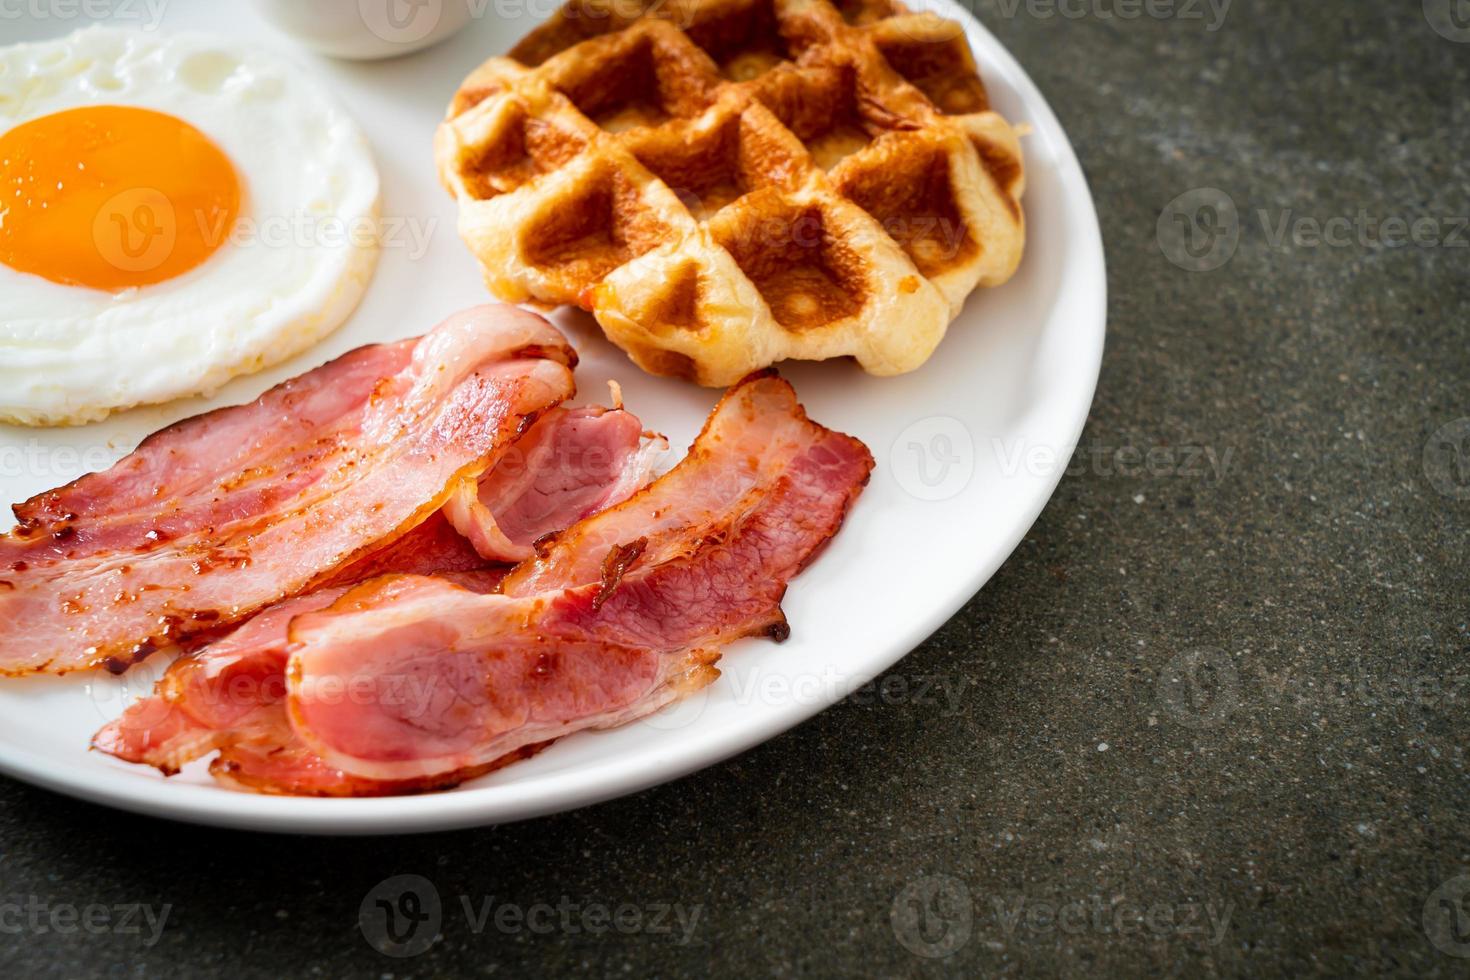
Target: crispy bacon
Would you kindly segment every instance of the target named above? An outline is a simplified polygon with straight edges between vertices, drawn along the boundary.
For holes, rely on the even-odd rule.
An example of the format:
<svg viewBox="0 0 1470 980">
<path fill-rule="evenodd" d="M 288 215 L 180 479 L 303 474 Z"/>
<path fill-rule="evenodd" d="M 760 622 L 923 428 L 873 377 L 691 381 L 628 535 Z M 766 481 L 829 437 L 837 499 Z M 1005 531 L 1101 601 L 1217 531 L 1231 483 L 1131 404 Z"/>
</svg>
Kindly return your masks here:
<svg viewBox="0 0 1470 980">
<path fill-rule="evenodd" d="M 210 772 L 221 784 L 234 789 L 277 795 L 356 797 L 402 795 L 446 789 L 534 755 L 551 743 L 528 745 L 484 765 L 425 778 L 393 781 L 364 779 L 346 774 L 327 765 L 294 736 L 284 710 L 278 710 L 272 718 L 275 734 L 234 743 L 223 748 L 210 766 Z"/>
<path fill-rule="evenodd" d="M 797 457 L 833 434 L 808 420 L 789 385 L 769 371 L 754 375 L 728 393 L 708 419 L 684 461 L 639 494 L 540 543 L 537 557 L 518 566 L 501 587 L 509 595 L 527 595 L 573 587 L 599 578 L 603 561 L 612 547 L 645 538 L 646 564 L 686 551 L 734 502 L 748 496 L 758 497 L 787 471 Z"/>
<path fill-rule="evenodd" d="M 216 749 L 222 753 L 210 768 L 222 782 L 262 791 L 312 795 L 368 795 L 433 788 L 415 780 L 399 785 L 352 778 L 317 759 L 293 734 L 283 708 L 288 621 L 297 614 L 325 607 L 355 584 L 383 574 L 436 574 L 474 591 L 492 592 L 510 566 L 489 564 L 440 511 L 401 538 L 334 571 L 314 593 L 272 606 L 168 668 L 153 695 L 136 703 L 94 737 L 94 747 L 127 761 L 152 765 L 169 774 Z M 649 461 L 668 444 L 659 436 L 644 447 L 640 422 L 628 412 L 600 408 L 556 409 L 533 424 L 480 481 L 496 489 L 485 495 L 499 514 L 516 507 L 520 516 L 499 522 L 515 528 L 538 522 L 547 529 L 562 528 L 584 515 L 570 509 L 595 508 L 623 500 L 646 481 Z M 548 504 L 534 511 L 524 498 L 538 493 Z M 475 518 L 495 526 L 489 506 Z"/>
<path fill-rule="evenodd" d="M 549 533 L 562 530 L 581 519 L 626 499 L 650 480 L 653 467 L 668 445 L 660 435 L 645 439 L 640 421 L 628 411 L 596 407 L 560 408 L 546 414 L 507 451 L 493 470 L 480 480 L 462 480 L 443 509 L 451 524 L 488 560 L 516 562 L 532 557 L 534 543 Z"/>
<path fill-rule="evenodd" d="M 264 791 L 316 795 L 364 795 L 432 788 L 421 781 L 392 784 L 352 778 L 317 759 L 292 732 L 281 703 L 285 693 L 286 625 L 296 614 L 326 607 L 351 585 L 387 573 L 435 574 L 473 591 L 492 592 L 510 566 L 490 564 L 457 532 L 441 510 L 403 537 L 336 570 L 314 593 L 273 606 L 170 666 L 153 695 L 140 701 L 94 737 L 94 747 L 128 761 L 153 765 L 168 774 L 215 749 L 222 753 L 210 769 L 225 783 Z M 624 499 L 646 482 L 649 462 L 668 445 L 660 436 L 643 445 L 642 425 L 629 412 L 599 408 L 555 409 L 535 422 L 480 480 L 493 489 L 484 496 L 506 527 L 539 526 L 530 537 L 566 526 L 589 511 Z M 479 769 L 451 777 L 435 777 L 434 786 L 479 773 Z M 497 526 L 489 506 L 476 519 Z M 545 506 L 525 500 L 539 495 Z"/>
<path fill-rule="evenodd" d="M 279 603 L 258 614 L 221 639 L 173 663 L 160 680 L 153 695 L 130 705 L 119 719 L 104 727 L 94 738 L 93 747 L 128 761 L 146 763 L 171 774 L 185 763 L 238 740 L 269 734 L 277 717 L 284 719 L 282 704 L 285 692 L 284 673 L 287 660 L 287 625 L 300 612 L 325 608 L 347 591 L 347 586 L 325 589 Z"/>
<path fill-rule="evenodd" d="M 486 471 L 525 427 L 572 393 L 575 353 L 544 319 L 508 306 L 483 306 L 455 315 L 419 339 L 355 351 L 269 391 L 252 404 L 210 412 L 157 432 L 115 466 L 16 506 L 20 527 L 0 540 L 0 673 L 59 672 L 100 665 L 119 671 L 159 646 L 243 620 L 262 608 L 330 580 L 335 570 L 383 551 L 439 510 L 453 487 Z"/>
<path fill-rule="evenodd" d="M 325 590 L 262 612 L 227 638 L 170 667 L 155 696 L 139 703 L 97 735 L 94 745 L 121 758 L 169 770 L 218 748 L 211 772 L 225 785 L 262 792 L 341 796 L 415 792 L 449 786 L 529 755 L 563 734 L 630 721 L 714 680 L 718 644 L 753 633 L 783 639 L 787 630 L 779 605 L 786 583 L 833 535 L 872 467 L 862 444 L 807 421 L 788 385 L 768 372 L 727 393 L 682 464 L 622 504 L 579 522 L 505 580 L 521 582 L 503 595 L 488 594 L 486 577 L 394 575 L 348 589 Z M 576 560 L 571 541 L 602 550 L 586 561 Z M 527 584 L 538 580 L 555 583 L 540 592 Z"/>
<path fill-rule="evenodd" d="M 779 604 L 787 583 L 833 535 L 870 474 L 873 459 L 861 443 L 807 421 L 788 384 L 768 373 L 749 379 L 726 395 L 684 463 L 634 497 L 565 531 L 543 557 L 520 566 L 502 582 L 502 594 L 479 595 L 433 577 L 383 577 L 353 589 L 325 608 L 292 619 L 287 706 L 296 735 L 328 766 L 365 779 L 422 780 L 487 764 L 517 750 L 584 729 L 614 726 L 642 716 L 712 681 L 718 645 L 755 633 L 783 639 L 788 630 Z"/>
<path fill-rule="evenodd" d="M 488 561 L 479 555 L 469 541 L 455 530 L 441 509 L 405 535 L 333 571 L 319 584 L 318 588 L 357 584 L 379 575 L 400 573 L 419 574 L 433 574 L 447 572 L 471 572 L 484 568 Z"/>
<path fill-rule="evenodd" d="M 384 795 L 433 788 L 446 782 L 444 777 L 429 785 L 419 780 L 396 786 L 350 777 L 317 759 L 292 732 L 284 707 L 288 625 L 294 616 L 328 606 L 347 591 L 346 587 L 325 588 L 272 606 L 196 653 L 176 660 L 161 678 L 153 694 L 129 706 L 121 717 L 101 729 L 93 739 L 93 747 L 126 761 L 151 765 L 170 775 L 187 763 L 218 749 L 221 753 L 210 769 L 222 781 L 258 790 L 306 795 Z M 447 570 L 440 573 L 463 588 L 485 592 L 494 590 L 505 571 L 504 566 L 485 566 L 472 570 Z M 412 566 L 426 572 L 434 570 L 424 552 L 412 553 Z"/>
</svg>

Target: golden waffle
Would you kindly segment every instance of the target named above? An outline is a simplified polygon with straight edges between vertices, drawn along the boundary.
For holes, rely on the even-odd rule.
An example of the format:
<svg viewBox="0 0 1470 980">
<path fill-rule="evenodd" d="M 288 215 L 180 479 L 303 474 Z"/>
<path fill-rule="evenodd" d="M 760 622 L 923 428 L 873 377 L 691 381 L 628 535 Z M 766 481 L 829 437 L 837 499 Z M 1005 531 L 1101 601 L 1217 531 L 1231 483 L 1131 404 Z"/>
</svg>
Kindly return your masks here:
<svg viewBox="0 0 1470 980">
<path fill-rule="evenodd" d="M 593 312 L 608 337 L 647 371 L 723 386 L 778 360 L 853 356 L 869 373 L 885 375 L 910 371 L 928 359 L 972 288 L 1000 284 L 1016 270 L 1024 243 L 1022 159 L 1015 131 L 992 110 L 959 25 L 882 0 L 573 0 L 505 56 L 488 60 L 463 81 L 435 138 L 440 177 L 460 204 L 459 232 L 482 264 L 489 289 L 506 301 L 578 305 Z"/>
</svg>

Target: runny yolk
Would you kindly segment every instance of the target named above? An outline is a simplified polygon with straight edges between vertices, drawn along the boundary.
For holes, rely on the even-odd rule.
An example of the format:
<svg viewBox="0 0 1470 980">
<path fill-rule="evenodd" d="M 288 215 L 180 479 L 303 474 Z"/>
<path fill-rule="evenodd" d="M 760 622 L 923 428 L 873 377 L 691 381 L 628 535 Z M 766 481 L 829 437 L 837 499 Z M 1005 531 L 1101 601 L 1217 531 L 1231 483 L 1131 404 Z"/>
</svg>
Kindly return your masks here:
<svg viewBox="0 0 1470 980">
<path fill-rule="evenodd" d="M 189 123 L 167 114 L 141 108 L 103 105 L 71 109 L 38 118 L 0 134 L 0 263 L 60 283 L 113 291 L 161 282 L 197 267 L 228 239 L 240 208 L 241 186 L 233 165 L 216 144 Z"/>
</svg>

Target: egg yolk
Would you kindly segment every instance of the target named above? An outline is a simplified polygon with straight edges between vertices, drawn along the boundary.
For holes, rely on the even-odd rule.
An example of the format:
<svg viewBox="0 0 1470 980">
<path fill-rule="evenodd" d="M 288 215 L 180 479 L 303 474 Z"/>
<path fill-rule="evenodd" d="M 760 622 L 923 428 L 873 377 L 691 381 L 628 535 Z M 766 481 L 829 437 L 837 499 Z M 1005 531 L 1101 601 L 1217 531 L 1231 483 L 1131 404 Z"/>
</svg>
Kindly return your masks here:
<svg viewBox="0 0 1470 980">
<path fill-rule="evenodd" d="M 230 160 L 215 143 L 189 123 L 167 114 L 141 108 L 106 105 L 65 110 L 33 120 L 0 134 L 0 263 L 59 283 L 112 291 L 162 282 L 198 266 L 227 240 L 240 209 L 241 183 Z"/>
</svg>

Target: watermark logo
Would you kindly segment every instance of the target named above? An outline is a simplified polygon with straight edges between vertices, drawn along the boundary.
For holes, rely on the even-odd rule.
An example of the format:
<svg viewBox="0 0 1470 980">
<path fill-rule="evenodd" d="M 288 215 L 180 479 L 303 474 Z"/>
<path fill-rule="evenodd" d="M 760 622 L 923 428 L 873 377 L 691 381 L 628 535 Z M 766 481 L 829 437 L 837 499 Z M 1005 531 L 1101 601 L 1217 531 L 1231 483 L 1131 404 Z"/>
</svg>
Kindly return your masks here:
<svg viewBox="0 0 1470 980">
<path fill-rule="evenodd" d="M 1446 880 L 1428 896 L 1423 909 L 1422 922 L 1426 936 L 1435 947 L 1447 955 L 1459 958 L 1470 958 L 1470 874 L 1462 874 Z"/>
<path fill-rule="evenodd" d="M 1211 648 L 1200 648 L 1185 651 L 1174 657 L 1160 674 L 1157 681 L 1158 695 L 1161 706 L 1175 720 L 1191 728 L 1210 728 L 1221 724 L 1236 709 L 1240 699 L 1239 678 L 1232 659 L 1222 651 Z"/>
<path fill-rule="evenodd" d="M 438 228 L 437 216 L 359 214 L 351 217 L 308 210 L 234 217 L 219 209 L 177 210 L 165 193 L 152 188 L 133 188 L 113 196 L 95 214 L 92 228 L 94 244 L 101 258 L 119 270 L 135 273 L 151 273 L 169 260 L 181 238 L 211 250 L 223 247 L 338 251 L 346 248 L 363 249 L 374 247 L 405 252 L 410 261 L 419 261 L 428 252 Z"/>
<path fill-rule="evenodd" d="M 1444 710 L 1464 703 L 1470 690 L 1470 674 L 1437 671 L 1414 674 L 1385 672 L 1380 657 L 1358 657 L 1327 672 L 1312 674 L 1289 670 L 1277 671 L 1257 665 L 1255 671 L 1240 671 L 1231 655 L 1211 647 L 1185 651 L 1172 659 L 1153 679 L 1154 694 L 1163 713 L 1170 721 L 1197 729 L 1216 727 L 1248 705 L 1270 708 L 1274 711 L 1349 712 L 1410 707 L 1418 711 Z"/>
<path fill-rule="evenodd" d="M 894 938 L 914 955 L 935 960 L 958 953 L 978 932 L 992 943 L 1018 938 L 1051 940 L 1058 935 L 1074 936 L 1086 933 L 1150 940 L 1179 938 L 1217 947 L 1224 940 L 1235 903 L 1191 896 L 1179 901 L 1138 902 L 1121 893 L 1105 899 L 1099 894 L 1076 898 L 1040 899 L 1024 894 L 989 896 L 988 901 L 977 902 L 964 882 L 947 875 L 922 876 L 906 884 L 896 895 L 889 913 Z"/>
<path fill-rule="evenodd" d="M 146 31 L 156 30 L 163 19 L 169 0 L 0 0 L 0 20 L 14 20 L 24 17 L 36 20 L 53 20 L 66 21 L 79 20 L 129 22 Z"/>
<path fill-rule="evenodd" d="M 845 695 L 845 703 L 852 706 L 913 707 L 945 717 L 953 717 L 961 712 L 963 696 L 976 682 L 967 675 L 945 675 L 890 673 L 854 688 L 856 678 L 829 665 L 819 672 L 788 673 L 781 670 L 756 670 L 750 673 L 731 672 L 722 678 L 722 698 L 743 708 L 753 705 L 819 704 L 832 702 Z M 706 687 L 640 720 L 640 724 L 661 731 L 679 730 L 697 721 L 706 711 L 710 688 Z"/>
<path fill-rule="evenodd" d="M 1268 249 L 1283 253 L 1299 249 L 1399 249 L 1412 246 L 1423 249 L 1470 249 L 1470 215 L 1377 215 L 1362 207 L 1354 214 L 1320 216 L 1298 213 L 1294 207 L 1280 208 L 1258 208 L 1249 212 L 1249 219 L 1257 224 Z M 1230 195 L 1217 188 L 1197 188 L 1175 198 L 1162 210 L 1155 231 L 1162 253 L 1177 266 L 1191 272 L 1211 272 L 1230 262 L 1238 247 L 1244 219 Z"/>
<path fill-rule="evenodd" d="M 1421 248 L 1470 248 L 1470 217 L 1456 216 L 1411 218 L 1400 215 L 1378 216 L 1360 208 L 1353 216 L 1340 215 L 1323 218 L 1297 214 L 1293 208 L 1285 208 L 1274 213 L 1268 209 L 1259 209 L 1255 212 L 1268 246 L 1274 251 L 1286 251 L 1292 248 L 1378 248 L 1397 249 L 1411 245 Z"/>
<path fill-rule="evenodd" d="M 1023 437 L 1011 439 L 992 437 L 990 447 L 999 472 L 1006 477 L 1050 477 L 1063 468 L 1066 476 L 1090 475 L 1108 477 L 1217 481 L 1223 480 L 1233 463 L 1234 447 L 1226 447 L 1222 452 L 1210 445 L 1188 443 L 1180 444 L 1126 442 L 1116 446 L 1095 438 L 1085 446 L 1080 444 L 1059 449 L 1051 444 L 1031 442 Z"/>
<path fill-rule="evenodd" d="M 48 444 L 32 437 L 21 444 L 12 443 L 0 447 L 0 477 L 29 477 L 51 479 L 57 482 L 67 482 L 84 473 L 102 470 L 112 465 L 119 457 L 119 451 L 104 445 L 93 445 L 82 447 Z"/>
<path fill-rule="evenodd" d="M 1423 0 L 1424 16 L 1433 30 L 1445 39 L 1458 43 L 1470 43 L 1470 0 Z"/>
<path fill-rule="evenodd" d="M 0 935 L 71 935 L 76 934 L 142 936 L 141 944 L 149 949 L 156 945 L 166 925 L 173 908 L 172 904 L 123 903 L 112 905 L 96 903 L 84 905 L 51 902 L 34 895 L 11 895 L 0 898 Z"/>
<path fill-rule="evenodd" d="M 703 905 L 661 902 L 622 902 L 582 901 L 567 895 L 561 895 L 556 903 L 546 902 L 521 903 L 496 900 L 496 896 L 483 896 L 477 903 L 468 895 L 460 895 L 460 902 L 468 929 L 476 936 L 491 928 L 501 935 L 600 934 L 614 932 L 624 935 L 670 936 L 675 945 L 685 946 L 690 942 L 703 912 Z"/>
<path fill-rule="evenodd" d="M 347 247 L 360 248 L 376 247 L 404 251 L 410 261 L 418 261 L 427 253 L 438 226 L 438 218 L 397 215 L 359 215 L 352 217 L 303 211 L 259 216 L 242 216 L 226 227 L 223 214 L 200 212 L 193 214 L 200 240 L 212 248 L 227 243 L 236 248 L 254 247 L 339 250 Z"/>
<path fill-rule="evenodd" d="M 463 917 L 463 927 L 475 937 L 489 931 L 508 936 L 564 934 L 606 934 L 669 936 L 676 945 L 688 945 L 704 912 L 704 905 L 662 902 L 624 902 L 587 901 L 562 894 L 557 900 L 526 903 L 503 900 L 493 895 L 476 896 L 460 894 L 455 902 Z M 366 940 L 376 950 L 390 957 L 405 958 L 423 954 L 440 936 L 446 918 L 439 894 L 432 882 L 419 875 L 408 874 L 388 878 L 366 893 L 359 909 L 359 925 Z"/>
<path fill-rule="evenodd" d="M 1181 901 L 1157 901 L 1146 904 L 1130 900 L 1125 894 L 1106 899 L 1099 895 L 1060 901 L 1034 900 L 1021 893 L 1007 898 L 995 896 L 990 902 L 995 920 L 1006 937 L 1014 937 L 1018 932 L 1036 938 L 1092 933 L 1127 938 L 1136 936 L 1150 939 L 1185 938 L 1216 947 L 1223 941 L 1235 906 L 1231 899 L 1222 903 L 1209 899 L 1188 898 Z"/>
<path fill-rule="evenodd" d="M 1233 258 L 1239 243 L 1240 233 L 1240 218 L 1235 202 L 1225 191 L 1211 187 L 1189 190 L 1165 206 L 1156 224 L 1156 238 L 1161 251 L 1175 266 L 1190 272 L 1207 272 L 1221 268 Z"/>
<path fill-rule="evenodd" d="M 704 713 L 709 699 L 709 687 L 706 686 L 640 719 L 639 724 L 657 731 L 674 731 L 681 730 L 697 722 Z"/>
<path fill-rule="evenodd" d="M 103 722 L 113 722 L 135 704 L 140 706 L 128 718 L 124 727 L 128 730 L 147 731 L 164 722 L 173 707 L 165 699 L 149 697 L 168 667 L 166 658 L 151 657 L 120 674 L 113 674 L 103 671 L 90 672 L 86 688 L 89 699 Z"/>
<path fill-rule="evenodd" d="M 438 26 L 443 15 L 443 0 L 358 0 L 359 13 L 364 24 L 374 35 L 387 42 L 401 44 L 414 44 L 426 38 Z"/>
<path fill-rule="evenodd" d="M 1434 432 L 1426 442 L 1423 453 L 1423 469 L 1428 482 L 1445 497 L 1460 501 L 1470 500 L 1470 416 L 1448 423 Z"/>
<path fill-rule="evenodd" d="M 910 4 L 910 10 L 917 14 L 926 15 L 920 20 L 910 20 L 906 18 L 899 18 L 889 23 L 905 37 L 911 40 L 935 44 L 952 44 L 958 39 L 964 38 L 964 25 L 955 20 L 945 19 L 933 11 L 922 9 L 923 4 Z M 977 0 L 959 0 L 960 5 L 973 16 L 978 16 L 976 9 L 978 4 Z"/>
<path fill-rule="evenodd" d="M 385 879 L 367 893 L 360 905 L 358 919 L 363 936 L 374 949 L 387 956 L 401 958 L 416 956 L 430 948 L 439 936 L 443 920 L 442 908 L 439 893 L 432 882 L 420 875 L 406 874 Z"/>
<path fill-rule="evenodd" d="M 1141 19 L 1203 23 L 1206 32 L 1217 32 L 1224 24 L 1233 0 L 996 0 L 1002 17 L 1013 19 L 1021 12 L 1035 19 L 1047 20 L 1058 17 L 1068 20 L 1093 19 L 1107 21 L 1133 21 Z"/>
<path fill-rule="evenodd" d="M 974 924 L 974 904 L 968 887 L 959 879 L 946 875 L 923 876 L 905 885 L 895 896 L 890 912 L 891 927 L 898 942 L 917 956 L 933 959 L 948 957 L 963 948 L 970 941 Z"/>
<path fill-rule="evenodd" d="M 974 441 L 968 429 L 959 419 L 947 416 L 934 416 L 919 420 L 903 430 L 890 448 L 890 462 L 892 473 L 902 489 L 918 499 L 931 502 L 950 499 L 963 492 L 973 478 L 976 459 Z"/>
<path fill-rule="evenodd" d="M 150 272 L 159 268 L 172 255 L 178 236 L 178 220 L 172 203 L 162 191 L 154 188 L 130 188 L 110 197 L 94 216 L 92 232 L 94 244 L 102 258 L 117 269 L 133 273 Z"/>
</svg>

